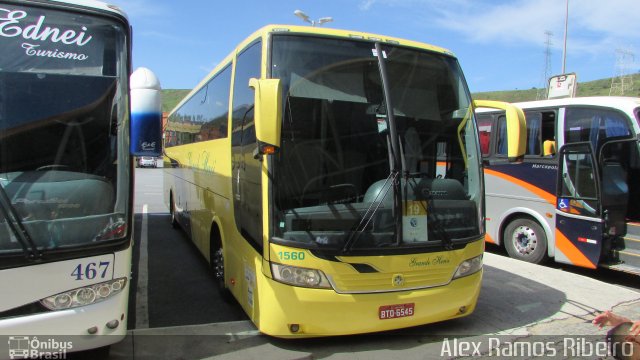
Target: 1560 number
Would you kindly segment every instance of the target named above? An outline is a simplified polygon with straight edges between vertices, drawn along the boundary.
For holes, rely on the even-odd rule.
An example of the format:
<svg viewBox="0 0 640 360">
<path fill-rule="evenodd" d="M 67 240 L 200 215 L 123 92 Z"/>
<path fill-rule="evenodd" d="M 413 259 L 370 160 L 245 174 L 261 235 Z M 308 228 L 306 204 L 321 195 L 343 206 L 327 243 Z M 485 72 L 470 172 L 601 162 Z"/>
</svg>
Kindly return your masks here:
<svg viewBox="0 0 640 360">
<path fill-rule="evenodd" d="M 299 252 L 280 251 L 279 253 L 278 251 L 278 255 L 281 260 L 304 260 L 305 258 L 305 253 L 301 251 Z"/>
</svg>

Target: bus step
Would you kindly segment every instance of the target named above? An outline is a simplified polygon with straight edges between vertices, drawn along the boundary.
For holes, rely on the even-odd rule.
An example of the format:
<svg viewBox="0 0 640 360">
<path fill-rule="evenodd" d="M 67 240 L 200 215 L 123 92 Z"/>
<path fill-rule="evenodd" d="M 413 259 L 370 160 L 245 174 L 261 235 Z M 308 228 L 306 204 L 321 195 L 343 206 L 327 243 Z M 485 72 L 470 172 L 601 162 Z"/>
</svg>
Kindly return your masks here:
<svg viewBox="0 0 640 360">
<path fill-rule="evenodd" d="M 626 229 L 627 233 L 626 236 L 631 238 L 635 238 L 640 240 L 640 223 L 636 222 L 627 222 L 626 225 Z"/>
<path fill-rule="evenodd" d="M 623 264 L 602 264 L 599 266 L 606 268 L 618 271 L 620 271 L 637 275 L 640 275 L 640 266 L 632 266 L 625 263 L 621 263 Z"/>
<path fill-rule="evenodd" d="M 637 272 L 624 270 L 621 268 L 635 268 L 640 276 L 640 250 L 632 249 L 625 249 L 613 250 L 614 259 L 615 258 L 619 260 L 617 264 L 611 264 L 610 268 L 619 267 L 621 269 L 615 269 L 635 273 Z"/>
<path fill-rule="evenodd" d="M 635 224 L 629 223 L 627 225 L 627 233 L 623 236 L 618 239 L 618 243 L 616 247 L 620 250 L 635 250 L 640 251 L 640 226 Z"/>
</svg>

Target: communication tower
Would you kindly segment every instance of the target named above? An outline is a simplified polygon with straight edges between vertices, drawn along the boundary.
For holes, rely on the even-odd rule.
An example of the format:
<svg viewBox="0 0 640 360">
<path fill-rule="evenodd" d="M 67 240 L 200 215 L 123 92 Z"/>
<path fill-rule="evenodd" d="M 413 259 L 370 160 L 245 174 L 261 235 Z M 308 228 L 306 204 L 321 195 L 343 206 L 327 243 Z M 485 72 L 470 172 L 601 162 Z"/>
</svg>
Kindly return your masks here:
<svg viewBox="0 0 640 360">
<path fill-rule="evenodd" d="M 552 68 L 551 67 L 551 49 L 552 43 L 551 38 L 554 34 L 552 32 L 547 30 L 545 33 L 546 38 L 545 43 L 545 52 L 544 50 L 545 58 L 545 63 L 543 75 L 542 80 L 542 86 L 537 93 L 536 100 L 546 99 L 548 93 L 549 79 L 551 75 Z"/>
<path fill-rule="evenodd" d="M 616 49 L 616 69 L 614 77 L 612 79 L 610 90 L 610 96 L 619 95 L 621 96 L 633 90 L 633 78 L 630 72 L 630 68 L 634 61 L 634 53 L 628 49 Z"/>
</svg>

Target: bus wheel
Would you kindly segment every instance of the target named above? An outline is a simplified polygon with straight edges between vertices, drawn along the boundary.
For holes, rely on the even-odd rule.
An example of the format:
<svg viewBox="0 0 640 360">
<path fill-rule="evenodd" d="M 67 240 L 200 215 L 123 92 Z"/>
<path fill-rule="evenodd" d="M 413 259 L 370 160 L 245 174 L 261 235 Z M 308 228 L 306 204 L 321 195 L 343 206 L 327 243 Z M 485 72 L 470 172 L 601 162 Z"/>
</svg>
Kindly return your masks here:
<svg viewBox="0 0 640 360">
<path fill-rule="evenodd" d="M 505 228 L 503 236 L 505 248 L 510 257 L 521 260 L 537 264 L 543 263 L 547 258 L 547 241 L 545 233 L 541 226 L 536 222 L 530 219 L 524 218 L 518 218 L 514 220 Z"/>
<path fill-rule="evenodd" d="M 218 288 L 225 288 L 224 277 L 224 257 L 222 248 L 218 248 L 215 252 L 212 262 L 213 268 L 213 274 Z"/>
<path fill-rule="evenodd" d="M 176 218 L 175 209 L 175 205 L 173 197 L 173 194 L 171 194 L 170 197 L 170 216 L 171 226 L 175 229 L 176 227 L 177 229 L 179 225 Z"/>
<path fill-rule="evenodd" d="M 212 256 L 212 269 L 215 282 L 216 282 L 217 288 L 223 300 L 230 301 L 232 297 L 230 290 L 226 286 L 225 282 L 224 263 L 224 255 L 222 247 L 218 247 L 215 251 Z"/>
</svg>

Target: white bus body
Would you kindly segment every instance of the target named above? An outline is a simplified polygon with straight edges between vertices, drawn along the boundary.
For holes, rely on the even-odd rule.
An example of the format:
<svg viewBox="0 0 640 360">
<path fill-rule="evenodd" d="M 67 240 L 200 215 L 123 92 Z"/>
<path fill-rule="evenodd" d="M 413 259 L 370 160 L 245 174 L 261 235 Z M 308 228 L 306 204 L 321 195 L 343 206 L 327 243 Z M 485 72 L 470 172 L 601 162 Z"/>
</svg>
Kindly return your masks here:
<svg viewBox="0 0 640 360">
<path fill-rule="evenodd" d="M 501 113 L 487 109 L 478 110 L 480 142 L 483 153 L 487 203 L 487 242 L 504 246 L 511 256 L 536 263 L 552 258 L 559 262 L 590 268 L 601 266 L 637 273 L 640 269 L 640 232 L 636 224 L 640 219 L 640 188 L 635 180 L 640 173 L 638 145 L 640 99 L 625 97 L 581 97 L 516 103 L 525 112 L 527 119 L 527 147 L 524 161 L 518 164 L 509 164 L 504 161 L 505 145 Z M 576 163 L 589 176 L 573 184 Z"/>
<path fill-rule="evenodd" d="M 162 142 L 150 138 L 149 129 L 160 129 L 160 109 L 145 109 L 142 117 L 131 107 L 130 90 L 137 87 L 133 76 L 131 83 L 131 31 L 126 15 L 116 7 L 95 1 L 19 1 L 1 0 L 0 6 L 0 162 L 0 337 L 6 336 L 10 341 L 0 341 L 0 358 L 23 351 L 15 346 L 17 337 L 30 337 L 30 351 L 38 341 L 63 345 L 55 338 L 64 335 L 70 344 L 39 355 L 44 357 L 62 355 L 57 350 L 68 352 L 104 347 L 123 339 L 127 330 L 127 310 L 131 275 L 133 228 L 133 156 L 159 156 L 161 150 L 147 145 Z M 159 97 L 159 84 L 154 75 L 143 68 L 143 78 L 155 79 L 153 90 L 145 84 L 137 85 Z M 144 129 L 139 123 L 138 118 L 144 118 Z M 146 145 L 144 151 L 138 148 L 140 144 Z"/>
</svg>

